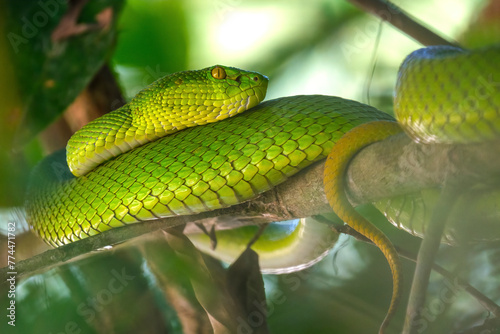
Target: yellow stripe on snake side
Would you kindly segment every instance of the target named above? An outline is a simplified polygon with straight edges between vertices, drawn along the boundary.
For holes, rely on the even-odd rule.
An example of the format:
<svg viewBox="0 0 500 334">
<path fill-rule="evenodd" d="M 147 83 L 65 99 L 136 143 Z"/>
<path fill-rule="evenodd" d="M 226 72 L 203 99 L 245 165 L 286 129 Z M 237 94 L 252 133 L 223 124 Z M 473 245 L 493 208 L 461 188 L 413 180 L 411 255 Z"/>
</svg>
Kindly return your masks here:
<svg viewBox="0 0 500 334">
<path fill-rule="evenodd" d="M 372 241 L 383 253 L 389 263 L 392 272 L 393 282 L 393 291 L 391 303 L 385 318 L 378 333 L 382 333 L 388 325 L 396 310 L 401 295 L 402 285 L 401 263 L 398 255 L 390 240 L 376 227 L 358 213 L 350 203 L 346 193 L 345 180 L 345 174 L 349 163 L 354 156 L 363 148 L 370 144 L 384 139 L 402 131 L 400 127 L 397 123 L 388 121 L 378 121 L 363 124 L 349 131 L 340 139 L 336 143 L 328 156 L 325 164 L 324 177 L 324 187 L 326 196 L 335 213 L 346 223 L 355 230 Z"/>
</svg>

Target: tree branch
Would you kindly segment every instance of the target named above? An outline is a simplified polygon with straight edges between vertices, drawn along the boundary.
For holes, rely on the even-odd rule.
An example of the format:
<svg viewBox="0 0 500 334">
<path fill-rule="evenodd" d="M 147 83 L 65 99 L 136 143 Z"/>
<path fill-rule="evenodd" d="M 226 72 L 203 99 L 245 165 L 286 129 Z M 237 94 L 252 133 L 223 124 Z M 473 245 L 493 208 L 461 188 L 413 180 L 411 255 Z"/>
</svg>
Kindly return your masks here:
<svg viewBox="0 0 500 334">
<path fill-rule="evenodd" d="M 445 45 L 458 46 L 457 43 L 448 41 L 434 32 L 427 28 L 397 6 L 385 0 L 347 0 L 363 10 L 372 14 L 391 24 L 398 29 L 422 44 L 427 46 L 432 45 Z"/>
<path fill-rule="evenodd" d="M 442 187 L 445 180 L 455 184 L 472 183 L 479 183 L 492 184 L 491 180 L 500 178 L 500 141 L 463 145 L 451 145 L 441 144 L 425 145 L 412 142 L 405 134 L 399 134 L 384 141 L 371 145 L 357 154 L 350 164 L 347 174 L 348 189 L 351 201 L 357 205 L 371 202 L 417 191 L 422 189 L 434 187 Z"/>
</svg>

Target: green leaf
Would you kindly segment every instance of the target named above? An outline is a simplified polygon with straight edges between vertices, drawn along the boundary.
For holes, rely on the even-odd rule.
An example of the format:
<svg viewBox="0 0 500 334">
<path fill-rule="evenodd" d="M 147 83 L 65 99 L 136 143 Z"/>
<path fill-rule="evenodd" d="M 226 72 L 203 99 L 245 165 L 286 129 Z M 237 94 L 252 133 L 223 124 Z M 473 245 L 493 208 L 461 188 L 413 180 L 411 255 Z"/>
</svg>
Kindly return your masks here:
<svg viewBox="0 0 500 334">
<path fill-rule="evenodd" d="M 76 13 L 76 22 L 71 23 L 69 9 L 66 1 L 53 0 L 41 1 L 36 0 L 24 1 L 9 0 L 6 5 L 7 29 L 7 39 L 10 45 L 22 100 L 22 120 L 19 124 L 15 140 L 20 143 L 25 143 L 55 120 L 80 93 L 109 57 L 116 37 L 116 19 L 121 10 L 123 3 L 118 0 L 96 0 L 83 4 L 82 12 Z M 61 31 L 71 33 L 66 37 L 55 39 L 51 35 L 58 26 Z M 108 24 L 98 25 L 98 14 L 108 13 Z M 80 30 L 71 31 L 76 24 Z"/>
</svg>

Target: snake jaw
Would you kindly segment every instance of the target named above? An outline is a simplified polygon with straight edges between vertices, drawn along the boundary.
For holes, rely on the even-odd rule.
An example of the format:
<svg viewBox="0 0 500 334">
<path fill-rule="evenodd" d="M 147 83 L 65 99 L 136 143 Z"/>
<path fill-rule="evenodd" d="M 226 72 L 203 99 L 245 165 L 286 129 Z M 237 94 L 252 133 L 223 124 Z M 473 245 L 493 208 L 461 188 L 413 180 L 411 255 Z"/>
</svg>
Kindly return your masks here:
<svg viewBox="0 0 500 334">
<path fill-rule="evenodd" d="M 254 107 L 264 100 L 266 93 L 267 88 L 267 84 L 266 82 L 265 87 L 260 86 L 250 90 L 246 91 L 247 93 L 249 92 L 253 92 L 253 95 L 248 94 L 248 96 L 246 100 L 246 103 L 241 105 L 244 106 L 245 111 Z"/>
<path fill-rule="evenodd" d="M 254 94 L 253 96 L 248 96 L 247 101 L 246 99 L 246 104 L 244 106 L 245 109 L 247 110 L 255 106 L 259 103 L 259 100 L 257 96 L 256 98 Z"/>
<path fill-rule="evenodd" d="M 236 99 L 234 98 L 226 99 L 222 104 L 222 106 L 214 111 L 214 114 L 218 114 L 211 121 L 207 121 L 210 123 L 218 121 L 234 116 L 250 109 L 256 106 L 263 101 L 266 95 L 267 87 L 267 77 L 263 76 L 265 80 L 258 86 L 249 88 L 241 92 Z"/>
<path fill-rule="evenodd" d="M 237 100 L 234 102 L 226 106 L 228 108 L 220 109 L 219 113 L 211 122 L 219 121 L 238 114 L 243 112 L 255 106 L 260 103 L 259 98 L 254 95 L 250 95 L 245 98 L 241 100 Z"/>
</svg>

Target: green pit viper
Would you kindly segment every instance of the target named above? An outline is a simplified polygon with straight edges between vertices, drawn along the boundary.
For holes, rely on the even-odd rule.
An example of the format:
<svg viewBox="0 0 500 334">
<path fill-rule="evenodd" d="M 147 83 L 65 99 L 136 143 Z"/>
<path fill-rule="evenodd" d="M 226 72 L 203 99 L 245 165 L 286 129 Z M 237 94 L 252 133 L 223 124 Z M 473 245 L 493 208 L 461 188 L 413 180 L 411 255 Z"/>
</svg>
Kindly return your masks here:
<svg viewBox="0 0 500 334">
<path fill-rule="evenodd" d="M 374 242 L 388 259 L 393 276 L 393 293 L 391 304 L 380 330 L 384 331 L 395 311 L 401 291 L 401 270 L 398 256 L 392 244 L 384 234 L 354 211 L 345 194 L 344 174 L 349 160 L 366 145 L 403 130 L 417 142 L 466 143 L 494 139 L 500 132 L 500 95 L 498 90 L 482 93 L 480 100 L 468 98 L 486 77 L 500 78 L 500 48 L 496 46 L 470 52 L 454 47 L 437 46 L 418 50 L 409 55 L 401 65 L 396 86 L 394 105 L 397 122 L 389 115 L 367 105 L 333 96 L 291 96 L 260 103 L 265 96 L 269 79 L 261 74 L 218 65 L 200 70 L 176 73 L 160 79 L 141 91 L 126 105 L 90 123 L 74 134 L 65 150 L 43 160 L 34 170 L 27 197 L 27 218 L 32 228 L 50 245 L 60 246 L 113 228 L 163 217 L 192 214 L 226 207 L 249 200 L 279 184 L 313 163 L 327 158 L 325 166 L 325 193 L 335 213 L 348 224 Z M 272 245 L 261 249 L 261 256 L 268 250 L 280 259 L 269 267 L 279 272 L 281 266 L 292 270 L 301 269 L 316 261 L 332 246 L 332 242 L 326 243 L 324 249 L 313 256 L 306 255 L 318 236 L 328 234 L 328 228 L 303 223 L 285 225 L 274 232 L 286 234 L 282 239 L 271 237 L 266 241 Z M 275 251 L 281 247 L 295 249 L 295 258 L 285 264 L 288 251 Z"/>
</svg>

